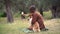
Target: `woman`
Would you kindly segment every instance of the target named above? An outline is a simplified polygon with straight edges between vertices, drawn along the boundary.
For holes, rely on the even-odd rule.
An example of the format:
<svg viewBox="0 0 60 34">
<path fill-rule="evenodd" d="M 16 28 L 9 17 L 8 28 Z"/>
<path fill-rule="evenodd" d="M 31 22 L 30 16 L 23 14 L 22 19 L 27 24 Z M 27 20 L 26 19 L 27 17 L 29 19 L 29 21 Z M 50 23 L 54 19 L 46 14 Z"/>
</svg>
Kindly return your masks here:
<svg viewBox="0 0 60 34">
<path fill-rule="evenodd" d="M 31 25 L 32 27 L 35 23 L 36 21 L 38 23 L 41 31 L 45 31 L 49 29 L 46 29 L 44 23 L 42 15 L 36 12 L 36 10 L 35 6 L 31 6 L 30 9 L 30 13 L 32 16 L 32 20 Z M 32 29 L 31 27 L 30 29 Z"/>
</svg>

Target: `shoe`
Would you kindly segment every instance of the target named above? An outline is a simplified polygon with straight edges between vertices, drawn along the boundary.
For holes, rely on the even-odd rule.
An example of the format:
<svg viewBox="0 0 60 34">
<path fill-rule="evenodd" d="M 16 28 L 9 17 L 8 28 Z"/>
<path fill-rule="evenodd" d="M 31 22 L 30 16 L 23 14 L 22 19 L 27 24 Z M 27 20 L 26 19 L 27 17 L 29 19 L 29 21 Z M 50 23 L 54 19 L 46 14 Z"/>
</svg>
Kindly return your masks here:
<svg viewBox="0 0 60 34">
<path fill-rule="evenodd" d="M 32 31 L 32 29 L 28 28 L 27 29 Z"/>
<path fill-rule="evenodd" d="M 48 31 L 48 29 L 46 28 L 42 29 L 40 30 L 42 31 Z"/>
</svg>

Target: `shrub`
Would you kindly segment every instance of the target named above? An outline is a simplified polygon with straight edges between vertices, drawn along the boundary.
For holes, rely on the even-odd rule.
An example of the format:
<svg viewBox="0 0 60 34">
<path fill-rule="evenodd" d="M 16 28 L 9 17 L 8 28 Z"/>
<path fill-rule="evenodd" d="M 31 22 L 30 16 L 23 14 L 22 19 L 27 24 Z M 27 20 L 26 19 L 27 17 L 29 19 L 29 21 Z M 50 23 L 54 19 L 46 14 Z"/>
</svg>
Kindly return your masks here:
<svg viewBox="0 0 60 34">
<path fill-rule="evenodd" d="M 0 17 L 6 17 L 6 13 L 4 12 L 0 12 Z"/>
</svg>

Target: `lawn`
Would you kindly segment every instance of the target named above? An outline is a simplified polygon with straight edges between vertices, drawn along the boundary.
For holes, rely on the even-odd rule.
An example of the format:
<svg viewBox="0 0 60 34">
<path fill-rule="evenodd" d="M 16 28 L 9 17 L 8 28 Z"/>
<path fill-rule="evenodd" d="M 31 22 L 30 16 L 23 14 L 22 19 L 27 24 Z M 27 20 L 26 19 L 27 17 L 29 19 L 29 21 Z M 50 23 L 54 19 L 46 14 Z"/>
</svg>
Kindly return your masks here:
<svg viewBox="0 0 60 34">
<path fill-rule="evenodd" d="M 28 28 L 29 27 L 29 23 L 27 19 L 24 20 L 21 20 L 19 17 L 18 18 L 15 17 L 14 19 L 14 22 L 13 23 L 8 23 L 6 18 L 0 18 L 0 34 L 60 34 L 60 18 L 56 18 L 56 19 L 48 19 L 48 20 L 46 18 L 44 18 L 44 24 L 45 24 L 46 28 L 50 29 L 48 31 L 32 32 L 32 33 L 25 33 L 25 32 L 23 32 L 23 30 L 24 28 Z M 46 16 L 45 14 L 44 16 Z M 49 15 L 46 15 L 49 16 Z M 46 13 L 45 13 L 46 14 Z"/>
<path fill-rule="evenodd" d="M 4 20 L 3 19 L 3 18 L 0 19 L 4 21 L 0 22 L 0 34 L 27 34 L 21 30 L 23 30 L 23 29 L 28 27 L 29 25 L 28 21 L 26 19 L 22 21 L 21 19 L 17 18 L 13 19 L 16 20 L 12 23 L 8 23 Z M 27 33 L 30 34 L 60 34 L 60 19 L 51 19 L 49 20 L 45 20 L 44 23 L 46 27 L 47 28 L 50 30 L 46 31 L 41 31 L 37 33 L 38 32 L 32 33 Z M 3 24 L 3 22 L 4 22 L 4 23 Z"/>
</svg>

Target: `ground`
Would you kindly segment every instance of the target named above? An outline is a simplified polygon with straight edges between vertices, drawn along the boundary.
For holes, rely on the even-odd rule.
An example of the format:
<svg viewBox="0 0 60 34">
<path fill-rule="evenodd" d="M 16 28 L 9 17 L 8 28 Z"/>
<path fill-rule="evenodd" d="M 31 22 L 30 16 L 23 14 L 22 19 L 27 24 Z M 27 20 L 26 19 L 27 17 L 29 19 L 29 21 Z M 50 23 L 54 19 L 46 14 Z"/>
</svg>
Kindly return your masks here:
<svg viewBox="0 0 60 34">
<path fill-rule="evenodd" d="M 50 29 L 48 31 L 44 31 L 36 32 L 32 33 L 34 32 L 30 33 L 26 33 L 22 31 L 24 30 L 22 29 L 27 28 L 29 27 L 29 23 L 27 19 L 23 20 L 21 20 L 19 15 L 21 14 L 19 14 L 15 15 L 14 20 L 14 22 L 12 23 L 8 23 L 6 17 L 2 18 L 4 17 L 0 18 L 0 34 L 60 34 L 60 18 L 51 19 L 52 13 L 51 15 L 51 11 L 48 12 L 42 12 L 44 13 L 43 18 L 44 16 L 44 23 L 46 27 L 46 28 Z M 19 17 L 16 17 L 17 16 Z M 27 18 L 27 17 L 26 16 L 26 18 Z"/>
<path fill-rule="evenodd" d="M 50 29 L 47 31 L 43 31 L 31 33 L 26 33 L 22 31 L 22 29 L 27 28 L 28 28 L 29 23 L 28 23 L 27 19 L 23 20 L 22 20 L 19 18 L 15 18 L 13 23 L 9 23 L 5 21 L 7 21 L 6 18 L 0 18 L 0 34 L 60 34 L 60 18 L 58 19 L 52 19 L 44 20 L 44 23 L 46 27 L 46 28 Z"/>
</svg>

